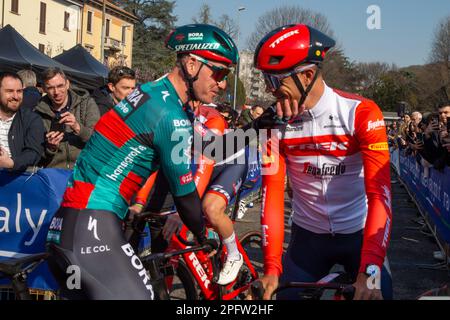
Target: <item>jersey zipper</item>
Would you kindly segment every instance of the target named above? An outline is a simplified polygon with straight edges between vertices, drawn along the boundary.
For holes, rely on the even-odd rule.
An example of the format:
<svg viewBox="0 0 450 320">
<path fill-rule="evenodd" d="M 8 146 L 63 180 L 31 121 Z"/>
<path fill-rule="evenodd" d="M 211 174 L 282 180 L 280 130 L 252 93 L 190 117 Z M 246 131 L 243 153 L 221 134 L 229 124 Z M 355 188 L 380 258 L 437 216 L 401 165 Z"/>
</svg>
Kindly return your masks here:
<svg viewBox="0 0 450 320">
<path fill-rule="evenodd" d="M 308 110 L 310 116 L 312 120 L 312 141 L 316 147 L 319 147 L 315 138 L 317 133 L 316 126 L 317 128 L 318 122 L 311 111 L 312 110 Z M 325 203 L 327 203 L 326 192 L 326 188 L 324 180 L 323 174 L 321 171 L 320 184 L 321 182 L 322 197 Z M 325 206 L 325 210 L 326 210 L 325 214 L 327 215 L 329 224 L 329 231 L 333 237 L 335 234 L 333 227 L 332 221 L 328 208 L 328 206 Z M 321 169 L 322 168 L 322 164 L 320 156 L 320 154 L 317 154 L 317 169 Z"/>
</svg>

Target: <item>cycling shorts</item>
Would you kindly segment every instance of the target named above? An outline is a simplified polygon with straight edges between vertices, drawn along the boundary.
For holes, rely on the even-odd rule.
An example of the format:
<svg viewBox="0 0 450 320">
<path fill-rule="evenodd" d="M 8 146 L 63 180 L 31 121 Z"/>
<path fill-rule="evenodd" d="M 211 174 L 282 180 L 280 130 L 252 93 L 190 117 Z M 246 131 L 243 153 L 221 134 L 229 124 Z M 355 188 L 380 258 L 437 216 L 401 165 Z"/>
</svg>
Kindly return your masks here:
<svg viewBox="0 0 450 320">
<path fill-rule="evenodd" d="M 108 211 L 85 209 L 62 208 L 57 211 L 50 225 L 47 237 L 47 247 L 50 254 L 49 267 L 60 286 L 62 296 L 68 299 L 111 300 L 125 299 L 148 300 L 153 299 L 153 290 L 145 268 L 140 260 L 124 237 L 122 227 L 122 222 L 117 216 Z"/>
<path fill-rule="evenodd" d="M 352 283 L 356 280 L 360 264 L 362 243 L 363 243 L 363 234 L 362 230 L 349 234 L 317 234 L 302 228 L 293 223 L 291 237 L 288 248 L 283 261 L 283 272 L 280 278 L 280 283 L 285 282 L 316 282 L 329 274 L 330 270 L 337 264 L 343 266 Z M 384 264 L 381 273 L 381 288 L 383 297 L 386 301 L 392 299 L 392 281 L 390 273 Z M 298 295 L 301 289 L 286 289 L 277 294 L 277 299 L 284 300 L 298 300 Z"/>
</svg>

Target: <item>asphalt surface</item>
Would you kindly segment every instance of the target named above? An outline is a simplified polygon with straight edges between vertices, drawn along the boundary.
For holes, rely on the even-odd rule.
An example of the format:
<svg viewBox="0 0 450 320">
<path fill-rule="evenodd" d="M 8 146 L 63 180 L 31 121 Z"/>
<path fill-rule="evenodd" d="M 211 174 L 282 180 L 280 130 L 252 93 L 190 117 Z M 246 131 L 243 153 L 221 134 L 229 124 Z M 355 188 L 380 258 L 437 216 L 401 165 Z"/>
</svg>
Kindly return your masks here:
<svg viewBox="0 0 450 320">
<path fill-rule="evenodd" d="M 400 181 L 395 182 L 397 178 L 393 175 L 392 191 L 393 221 L 391 239 L 388 251 L 388 256 L 393 279 L 394 299 L 399 300 L 414 300 L 421 294 L 430 289 L 439 287 L 446 283 L 450 282 L 450 274 L 448 269 L 437 269 L 431 267 L 440 262 L 433 257 L 433 253 L 440 249 L 427 226 L 423 226 L 423 219 L 407 191 Z M 242 219 L 237 220 L 235 227 L 237 234 L 241 236 L 249 231 L 260 230 L 260 201 L 255 199 L 253 208 L 249 208 Z M 285 200 L 285 239 L 284 248 L 286 249 L 290 234 L 290 229 L 287 223 L 290 211 L 290 201 Z M 260 256 L 254 258 L 260 260 Z"/>
</svg>

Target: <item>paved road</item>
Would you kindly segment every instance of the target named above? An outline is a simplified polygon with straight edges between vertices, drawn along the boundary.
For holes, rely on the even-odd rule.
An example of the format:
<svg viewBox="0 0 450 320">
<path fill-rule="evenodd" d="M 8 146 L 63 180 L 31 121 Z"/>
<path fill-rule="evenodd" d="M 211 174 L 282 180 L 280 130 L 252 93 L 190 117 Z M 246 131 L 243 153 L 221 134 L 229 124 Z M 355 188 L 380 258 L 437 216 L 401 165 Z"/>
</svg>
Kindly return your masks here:
<svg viewBox="0 0 450 320">
<path fill-rule="evenodd" d="M 433 252 L 439 249 L 433 237 L 425 234 L 421 231 L 420 218 L 420 214 L 407 192 L 400 182 L 392 184 L 393 200 L 393 225 L 390 246 L 388 250 L 388 255 L 392 272 L 395 299 L 404 300 L 414 299 L 426 290 L 437 287 L 447 282 L 450 282 L 450 275 L 448 270 L 433 270 L 420 267 L 420 265 L 432 265 L 440 261 L 433 259 Z M 241 235 L 250 230 L 260 230 L 260 201 L 254 201 L 254 207 L 248 210 L 243 219 L 236 222 L 236 229 L 238 234 Z M 286 200 L 285 207 L 285 249 L 289 240 L 290 231 L 287 225 L 287 221 L 290 210 L 290 203 Z"/>
</svg>

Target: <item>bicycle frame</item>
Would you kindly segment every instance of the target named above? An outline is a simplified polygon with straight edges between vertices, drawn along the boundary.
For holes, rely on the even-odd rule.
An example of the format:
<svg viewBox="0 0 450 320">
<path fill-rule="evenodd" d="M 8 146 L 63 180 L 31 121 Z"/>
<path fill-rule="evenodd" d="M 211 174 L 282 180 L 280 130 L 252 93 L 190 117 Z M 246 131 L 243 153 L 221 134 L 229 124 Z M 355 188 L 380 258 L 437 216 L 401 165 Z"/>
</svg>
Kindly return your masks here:
<svg viewBox="0 0 450 320">
<path fill-rule="evenodd" d="M 200 252 L 195 252 L 183 254 L 182 257 L 188 268 L 191 272 L 203 295 L 206 300 L 214 300 L 216 299 L 229 300 L 233 299 L 241 293 L 245 291 L 249 288 L 251 282 L 248 283 L 236 289 L 232 290 L 234 285 L 238 282 L 239 276 L 232 282 L 224 287 L 228 291 L 233 290 L 223 295 L 222 294 L 221 286 L 215 283 L 214 278 L 215 274 L 214 269 L 214 263 L 205 252 L 199 251 Z M 238 249 L 244 258 L 244 262 L 250 271 L 251 281 L 257 280 L 258 275 L 251 263 L 239 240 L 237 240 Z M 178 238 L 175 234 L 171 239 L 167 252 L 184 249 L 188 247 L 178 239 Z M 188 229 L 183 225 L 179 235 L 182 239 L 186 240 Z M 179 257 L 173 257 L 170 262 L 176 269 Z M 219 253 L 222 260 L 225 258 L 225 251 L 221 250 Z M 169 278 L 166 284 L 170 289 L 171 283 L 171 279 Z"/>
</svg>

